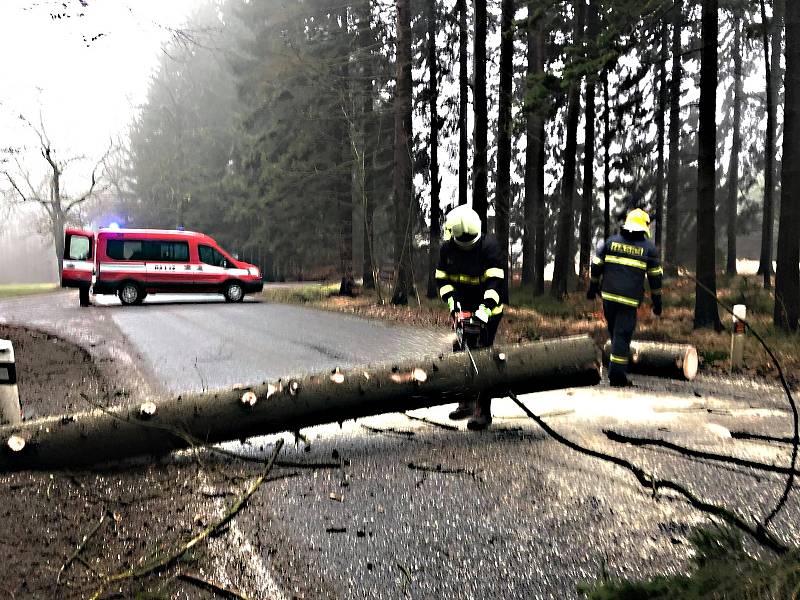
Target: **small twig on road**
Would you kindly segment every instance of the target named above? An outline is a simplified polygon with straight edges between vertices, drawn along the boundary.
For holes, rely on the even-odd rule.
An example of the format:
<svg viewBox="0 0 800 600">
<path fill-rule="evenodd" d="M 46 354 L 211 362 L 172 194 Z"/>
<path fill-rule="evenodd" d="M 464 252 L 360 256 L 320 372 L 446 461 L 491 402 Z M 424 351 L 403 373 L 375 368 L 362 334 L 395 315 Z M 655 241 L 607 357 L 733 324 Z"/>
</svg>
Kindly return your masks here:
<svg viewBox="0 0 800 600">
<path fill-rule="evenodd" d="M 410 572 L 407 567 L 398 562 L 397 566 L 404 576 L 406 578 L 402 587 L 405 595 L 410 596 L 408 591 L 408 587 L 413 583 L 413 578 Z"/>
<path fill-rule="evenodd" d="M 789 474 L 790 469 L 786 467 L 759 462 L 727 455 L 724 455 L 691 449 L 665 440 L 650 438 L 642 438 L 625 435 L 612 430 L 602 429 L 603 432 L 610 441 L 637 446 L 656 446 L 668 449 L 689 457 L 722 462 L 773 473 Z M 800 475 L 800 471 L 794 470 L 795 475 Z"/>
<path fill-rule="evenodd" d="M 84 549 L 89 541 L 98 531 L 104 523 L 108 515 L 108 511 L 104 511 L 98 522 L 93 526 L 91 530 L 84 535 L 71 555 L 67 559 L 60 569 L 56 579 L 56 584 L 60 585 L 62 576 L 70 566 L 72 562 L 76 560 Z"/>
<path fill-rule="evenodd" d="M 213 592 L 216 595 L 237 600 L 249 600 L 248 596 L 239 591 L 206 578 L 202 577 L 200 574 L 188 571 L 180 571 L 176 577 L 203 589 Z"/>
<path fill-rule="evenodd" d="M 718 517 L 749 535 L 764 546 L 778 554 L 784 554 L 789 550 L 786 546 L 774 537 L 762 525 L 753 526 L 735 513 L 723 506 L 716 505 L 702 500 L 685 487 L 670 480 L 658 479 L 643 469 L 622 458 L 584 447 L 564 437 L 554 430 L 542 419 L 521 402 L 513 392 L 509 390 L 508 395 L 515 403 L 549 435 L 556 441 L 576 452 L 614 464 L 631 472 L 642 487 L 652 490 L 655 494 L 660 489 L 668 489 L 682 496 L 694 507 L 708 514 Z"/>
<path fill-rule="evenodd" d="M 399 430 L 394 428 L 386 428 L 384 429 L 367 425 L 362 423 L 361 427 L 373 433 L 375 433 L 400 436 L 408 438 L 414 437 L 416 434 L 412 431 Z"/>
<path fill-rule="evenodd" d="M 450 431 L 458 431 L 458 427 L 453 425 L 442 423 L 428 419 L 424 417 L 420 417 L 412 415 L 406 412 L 402 414 L 411 420 L 423 422 L 429 425 Z"/>
<path fill-rule="evenodd" d="M 134 567 L 113 575 L 105 577 L 102 586 L 92 595 L 90 600 L 97 600 L 110 584 L 129 579 L 139 578 L 167 567 L 176 561 L 188 551 L 199 544 L 234 518 L 267 478 L 283 445 L 283 439 L 278 439 L 272 454 L 266 464 L 264 470 L 260 476 L 254 480 L 244 493 L 226 512 L 222 517 L 207 527 L 201 532 L 174 550 L 163 555 L 156 556 L 138 567 Z"/>
<path fill-rule="evenodd" d="M 482 481 L 482 479 L 474 470 L 470 470 L 463 468 L 446 468 L 439 464 L 432 466 L 422 463 L 423 464 L 418 464 L 411 462 L 407 465 L 409 469 L 420 471 L 447 474 L 461 474 L 470 476 L 474 479 Z"/>
</svg>

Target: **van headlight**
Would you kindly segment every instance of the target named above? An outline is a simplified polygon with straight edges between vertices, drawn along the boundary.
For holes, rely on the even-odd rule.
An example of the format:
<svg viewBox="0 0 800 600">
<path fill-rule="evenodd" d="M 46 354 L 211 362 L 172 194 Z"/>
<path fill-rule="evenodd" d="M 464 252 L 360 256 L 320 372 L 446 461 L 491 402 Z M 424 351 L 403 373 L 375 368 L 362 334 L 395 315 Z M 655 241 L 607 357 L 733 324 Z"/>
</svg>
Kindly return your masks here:
<svg viewBox="0 0 800 600">
<path fill-rule="evenodd" d="M 258 268 L 256 267 L 252 267 L 248 268 L 248 274 L 251 276 L 260 276 L 260 272 Z"/>
</svg>

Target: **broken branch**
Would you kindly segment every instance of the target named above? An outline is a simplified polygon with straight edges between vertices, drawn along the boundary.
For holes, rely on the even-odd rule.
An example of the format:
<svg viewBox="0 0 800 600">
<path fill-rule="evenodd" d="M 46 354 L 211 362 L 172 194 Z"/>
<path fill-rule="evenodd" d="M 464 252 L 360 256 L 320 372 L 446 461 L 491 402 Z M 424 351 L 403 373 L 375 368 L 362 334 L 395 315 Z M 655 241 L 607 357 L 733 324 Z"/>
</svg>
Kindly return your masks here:
<svg viewBox="0 0 800 600">
<path fill-rule="evenodd" d="M 139 578 L 158 570 L 164 569 L 176 561 L 188 551 L 199 544 L 226 524 L 236 516 L 268 476 L 283 445 L 283 440 L 279 439 L 262 473 L 247 489 L 244 493 L 226 512 L 222 517 L 175 550 L 165 555 L 158 556 L 138 567 L 133 567 L 125 571 L 106 577 L 101 587 L 91 596 L 91 600 L 97 600 L 109 585 L 125 580 Z"/>
<path fill-rule="evenodd" d="M 186 571 L 182 571 L 177 574 L 177 577 L 196 586 L 207 590 L 219 595 L 240 600 L 249 600 L 246 595 L 239 591 L 206 578 L 197 573 Z"/>
<path fill-rule="evenodd" d="M 671 490 L 682 496 L 694 507 L 708 514 L 718 517 L 749 535 L 764 546 L 779 554 L 785 554 L 789 548 L 776 539 L 762 526 L 752 526 L 734 512 L 724 507 L 707 502 L 699 498 L 685 487 L 670 480 L 658 479 L 643 469 L 622 458 L 586 448 L 564 437 L 547 425 L 548 424 L 524 405 L 513 392 L 508 392 L 509 397 L 552 438 L 563 445 L 579 453 L 608 462 L 623 468 L 632 473 L 641 486 L 656 493 L 662 488 Z"/>
<path fill-rule="evenodd" d="M 728 463 L 744 467 L 775 473 L 789 474 L 790 468 L 758 462 L 731 456 L 691 449 L 665 440 L 649 438 L 642 438 L 625 435 L 612 430 L 603 429 L 603 432 L 610 441 L 637 446 L 656 446 L 665 448 L 693 458 L 710 460 Z M 796 475 L 800 473 L 795 469 Z"/>
<path fill-rule="evenodd" d="M 104 511 L 98 522 L 94 525 L 90 531 L 86 533 L 78 544 L 73 552 L 67 559 L 60 569 L 55 582 L 60 585 L 61 577 L 69 567 L 73 561 L 77 559 L 86 546 L 89 541 L 103 525 L 108 515 L 108 511 Z"/>
</svg>

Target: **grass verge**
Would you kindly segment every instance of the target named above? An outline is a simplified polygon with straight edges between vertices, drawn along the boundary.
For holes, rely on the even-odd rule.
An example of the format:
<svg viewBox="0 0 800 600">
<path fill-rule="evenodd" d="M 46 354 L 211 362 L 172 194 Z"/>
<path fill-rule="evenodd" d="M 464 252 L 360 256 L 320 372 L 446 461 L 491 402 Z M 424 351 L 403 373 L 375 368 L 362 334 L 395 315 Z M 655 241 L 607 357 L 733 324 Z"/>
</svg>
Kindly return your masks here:
<svg viewBox="0 0 800 600">
<path fill-rule="evenodd" d="M 34 284 L 0 284 L 0 298 L 2 298 L 29 295 L 53 292 L 60 289 L 58 284 L 50 283 L 36 283 Z"/>
</svg>

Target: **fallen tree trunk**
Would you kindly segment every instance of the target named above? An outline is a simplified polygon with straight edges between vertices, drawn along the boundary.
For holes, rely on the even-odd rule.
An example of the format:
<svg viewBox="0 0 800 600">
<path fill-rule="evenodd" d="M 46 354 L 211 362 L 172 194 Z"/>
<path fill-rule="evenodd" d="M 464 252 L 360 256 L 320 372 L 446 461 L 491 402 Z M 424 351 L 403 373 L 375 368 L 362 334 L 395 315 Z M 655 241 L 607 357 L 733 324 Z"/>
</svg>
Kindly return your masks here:
<svg viewBox="0 0 800 600">
<path fill-rule="evenodd" d="M 628 367 L 630 372 L 643 374 L 692 380 L 696 376 L 698 369 L 698 357 L 697 350 L 691 345 L 668 343 L 637 341 L 632 341 L 630 348 L 630 361 Z M 603 356 L 604 364 L 608 363 L 611 349 L 611 345 L 608 341 L 603 348 Z"/>
<path fill-rule="evenodd" d="M 90 412 L 51 417 L 0 428 L 0 471 L 50 468 L 94 464 L 145 454 L 162 454 L 177 449 L 300 429 L 311 426 L 390 412 L 399 412 L 455 402 L 480 392 L 503 396 L 508 390 L 523 393 L 596 384 L 600 378 L 599 352 L 589 336 L 577 336 L 521 345 L 498 347 L 473 352 L 475 367 L 464 353 L 447 354 L 375 366 L 368 366 L 282 379 L 256 386 L 185 395 L 135 406 L 99 408 Z"/>
</svg>

